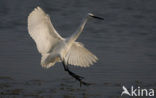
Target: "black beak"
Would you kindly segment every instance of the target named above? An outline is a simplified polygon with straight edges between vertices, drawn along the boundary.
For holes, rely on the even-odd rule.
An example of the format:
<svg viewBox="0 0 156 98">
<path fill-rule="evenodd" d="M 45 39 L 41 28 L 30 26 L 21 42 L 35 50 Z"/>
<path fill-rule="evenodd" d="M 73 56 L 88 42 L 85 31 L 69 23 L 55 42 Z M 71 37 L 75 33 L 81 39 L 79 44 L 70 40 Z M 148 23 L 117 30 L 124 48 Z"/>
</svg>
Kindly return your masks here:
<svg viewBox="0 0 156 98">
<path fill-rule="evenodd" d="M 105 19 L 97 16 L 90 16 L 97 19 L 103 20 Z"/>
</svg>

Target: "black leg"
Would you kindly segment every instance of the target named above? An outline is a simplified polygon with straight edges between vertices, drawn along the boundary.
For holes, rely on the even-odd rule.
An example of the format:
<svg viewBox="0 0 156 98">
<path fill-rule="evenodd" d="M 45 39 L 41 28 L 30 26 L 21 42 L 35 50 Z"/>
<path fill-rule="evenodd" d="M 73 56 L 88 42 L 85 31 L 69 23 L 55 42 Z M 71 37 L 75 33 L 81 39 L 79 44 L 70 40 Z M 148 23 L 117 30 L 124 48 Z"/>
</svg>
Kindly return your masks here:
<svg viewBox="0 0 156 98">
<path fill-rule="evenodd" d="M 68 65 L 67 67 L 63 61 L 64 70 L 68 72 L 68 74 L 72 76 L 74 78 L 80 82 L 80 87 L 81 85 L 82 84 L 87 86 L 91 84 L 89 83 L 87 83 L 81 80 L 85 77 L 83 77 L 78 75 L 72 72 L 68 69 Z"/>
</svg>

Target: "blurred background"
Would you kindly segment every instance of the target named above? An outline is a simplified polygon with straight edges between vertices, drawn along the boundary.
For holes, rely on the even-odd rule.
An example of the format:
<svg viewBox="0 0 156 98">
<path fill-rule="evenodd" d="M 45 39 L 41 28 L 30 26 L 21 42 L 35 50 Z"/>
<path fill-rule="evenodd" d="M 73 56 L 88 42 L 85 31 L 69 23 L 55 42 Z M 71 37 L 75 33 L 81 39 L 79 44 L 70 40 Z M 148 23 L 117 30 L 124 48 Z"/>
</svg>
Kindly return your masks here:
<svg viewBox="0 0 156 98">
<path fill-rule="evenodd" d="M 72 98 L 120 98 L 123 84 L 129 89 L 133 84 L 134 87 L 149 88 L 156 88 L 156 9 L 156 0 L 43 0 L 1 0 L 0 3 L 0 97 L 3 98 Z M 91 12 L 98 16 L 105 17 L 104 21 L 92 19 L 89 20 L 78 40 L 82 43 L 99 58 L 99 61 L 89 68 L 83 68 L 70 66 L 70 69 L 74 72 L 85 77 L 85 81 L 95 84 L 88 87 L 84 86 L 80 87 L 78 82 L 75 80 L 65 72 L 61 63 L 57 63 L 54 67 L 47 69 L 42 68 L 40 64 L 40 55 L 37 50 L 34 42 L 28 34 L 27 25 L 27 18 L 30 12 L 39 5 L 51 18 L 53 24 L 61 36 L 66 37 L 70 36 L 78 27 L 84 17 L 89 12 Z"/>
</svg>

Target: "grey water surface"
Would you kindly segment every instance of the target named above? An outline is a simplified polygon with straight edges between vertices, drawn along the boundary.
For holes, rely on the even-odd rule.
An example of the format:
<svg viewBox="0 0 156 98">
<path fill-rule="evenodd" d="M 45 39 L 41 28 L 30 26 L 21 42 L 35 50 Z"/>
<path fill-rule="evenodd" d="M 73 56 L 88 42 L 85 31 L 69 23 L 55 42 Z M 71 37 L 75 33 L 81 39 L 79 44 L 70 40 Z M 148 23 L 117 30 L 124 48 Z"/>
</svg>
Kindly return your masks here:
<svg viewBox="0 0 156 98">
<path fill-rule="evenodd" d="M 156 89 L 156 9 L 156 0 L 0 0 L 0 98 L 120 98 L 123 85 L 130 89 L 131 86 L 145 88 L 151 88 Z M 82 43 L 99 58 L 99 61 L 89 68 L 83 68 L 70 66 L 70 69 L 74 72 L 85 77 L 85 81 L 92 83 L 94 84 L 88 87 L 84 86 L 80 87 L 80 84 L 65 72 L 61 63 L 57 63 L 54 67 L 47 69 L 42 68 L 40 64 L 40 55 L 37 50 L 34 42 L 28 34 L 27 25 L 27 18 L 30 12 L 37 6 L 41 6 L 50 16 L 55 27 L 61 36 L 66 37 L 70 36 L 77 28 L 85 15 L 90 11 L 96 15 L 106 18 L 103 22 L 95 19 L 90 19 L 85 27 L 85 28 L 78 40 Z M 128 96 L 124 95 L 123 97 L 127 98 Z"/>
</svg>

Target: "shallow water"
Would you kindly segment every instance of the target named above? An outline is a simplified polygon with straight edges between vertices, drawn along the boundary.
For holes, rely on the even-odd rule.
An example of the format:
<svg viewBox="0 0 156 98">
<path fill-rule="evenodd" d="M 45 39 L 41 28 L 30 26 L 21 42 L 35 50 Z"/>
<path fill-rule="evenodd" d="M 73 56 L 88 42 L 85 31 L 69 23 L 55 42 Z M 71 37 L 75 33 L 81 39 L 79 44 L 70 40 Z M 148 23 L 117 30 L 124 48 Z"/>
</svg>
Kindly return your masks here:
<svg viewBox="0 0 156 98">
<path fill-rule="evenodd" d="M 146 1 L 146 0 L 97 0 L 68 0 L 64 1 L 52 0 L 41 1 L 23 0 L 15 0 L 11 2 L 10 0 L 1 0 L 0 3 L 0 52 L 0 97 L 13 98 L 87 98 L 119 98 L 122 90 L 122 86 L 130 87 L 131 85 L 135 86 L 139 86 L 143 88 L 156 88 L 156 43 L 156 11 L 155 0 Z M 99 58 L 98 62 L 89 68 L 82 68 L 70 66 L 70 69 L 76 73 L 85 77 L 85 80 L 94 84 L 86 88 L 85 86 L 80 87 L 78 82 L 76 81 L 65 72 L 61 63 L 58 63 L 53 67 L 49 69 L 43 69 L 40 65 L 40 55 L 37 51 L 35 44 L 28 34 L 27 27 L 27 15 L 39 4 L 51 17 L 51 19 L 55 27 L 62 37 L 67 37 L 72 34 L 80 24 L 83 17 L 89 12 L 96 14 L 105 18 L 105 20 L 103 21 L 92 19 L 88 22 L 83 32 L 78 40 L 82 43 Z"/>
</svg>

